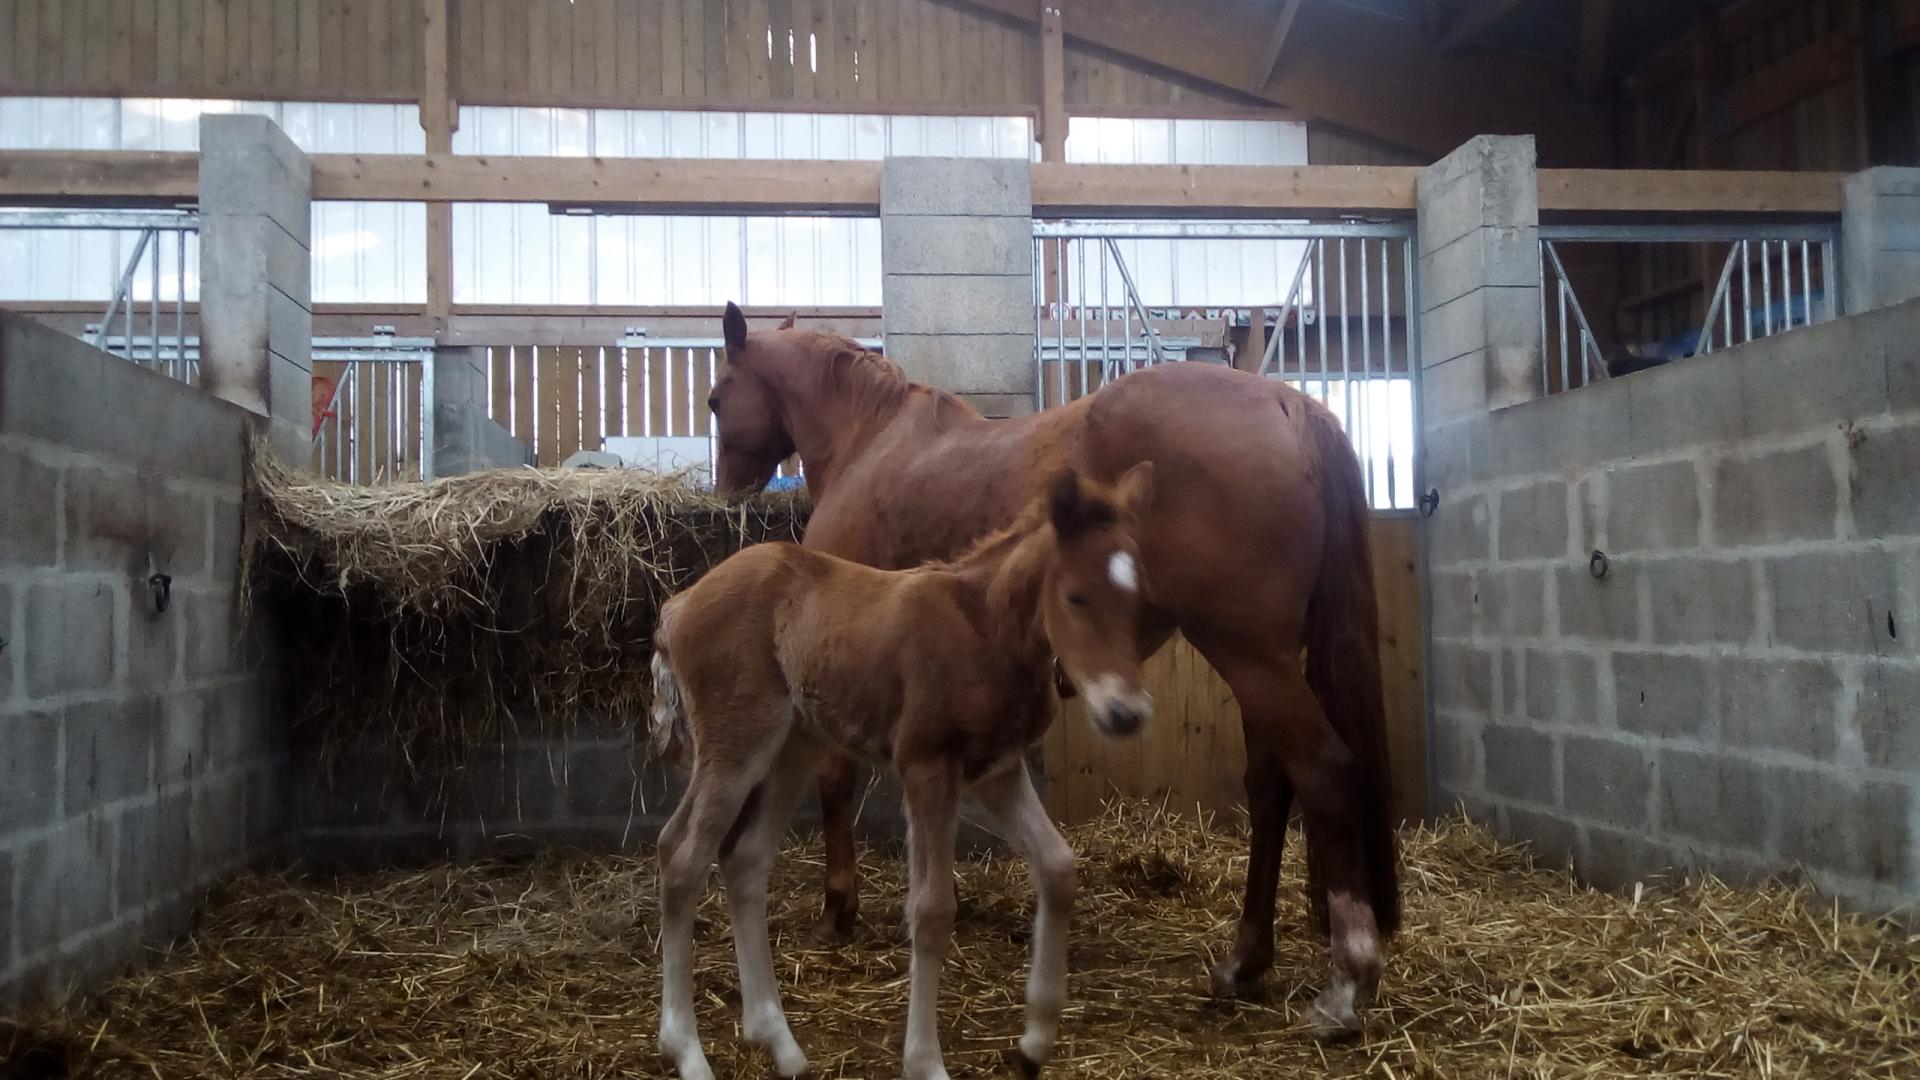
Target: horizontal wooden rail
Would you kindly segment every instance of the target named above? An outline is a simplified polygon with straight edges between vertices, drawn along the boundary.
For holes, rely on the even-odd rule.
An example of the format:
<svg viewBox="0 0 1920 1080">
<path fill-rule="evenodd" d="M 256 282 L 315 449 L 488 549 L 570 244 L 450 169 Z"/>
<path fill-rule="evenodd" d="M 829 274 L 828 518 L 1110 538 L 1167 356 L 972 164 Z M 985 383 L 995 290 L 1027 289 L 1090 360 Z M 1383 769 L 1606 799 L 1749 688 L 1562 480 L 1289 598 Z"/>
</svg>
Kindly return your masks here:
<svg viewBox="0 0 1920 1080">
<path fill-rule="evenodd" d="M 878 211 L 881 163 L 874 161 L 784 161 L 745 159 L 648 159 L 325 154 L 313 156 L 315 199 L 353 201 L 534 202 L 639 213 L 874 214 Z M 1192 166 L 1037 163 L 1032 166 L 1034 212 L 1042 216 L 1245 217 L 1340 215 L 1405 216 L 1416 208 L 1420 168 L 1369 166 Z M 1547 170 L 1539 171 L 1540 209 L 1548 217 L 1590 215 L 1836 215 L 1841 211 L 1841 173 L 1733 171 Z M 19 151 L 0 154 L 0 200 L 7 203 L 161 205 L 190 202 L 197 196 L 197 155 L 183 152 Z"/>
</svg>

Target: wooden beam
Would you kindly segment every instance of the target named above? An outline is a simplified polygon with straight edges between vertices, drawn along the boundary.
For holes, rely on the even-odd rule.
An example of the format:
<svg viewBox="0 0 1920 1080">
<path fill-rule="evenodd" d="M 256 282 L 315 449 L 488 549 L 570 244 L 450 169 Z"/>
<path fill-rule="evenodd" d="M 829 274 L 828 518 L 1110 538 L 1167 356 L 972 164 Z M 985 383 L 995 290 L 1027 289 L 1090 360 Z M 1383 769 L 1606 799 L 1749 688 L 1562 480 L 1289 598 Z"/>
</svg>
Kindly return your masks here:
<svg viewBox="0 0 1920 1080">
<path fill-rule="evenodd" d="M 452 137 L 458 123 L 458 107 L 452 83 L 450 52 L 452 47 L 451 0 L 421 0 L 422 80 L 420 120 L 429 153 L 451 154 Z M 435 202 L 426 207 L 426 277 L 428 308 L 433 314 L 444 315 L 451 311 L 453 300 L 453 248 L 451 203 Z"/>
<path fill-rule="evenodd" d="M 1462 12 L 1442 31 L 1438 46 L 1443 52 L 1452 50 L 1464 44 L 1493 26 L 1518 6 L 1521 0 L 1471 0 L 1470 5 Z"/>
<path fill-rule="evenodd" d="M 1037 40 L 1040 54 L 1039 137 L 1043 161 L 1064 161 L 1069 122 L 1065 100 L 1065 74 L 1063 14 L 1059 0 L 1042 0 Z"/>
<path fill-rule="evenodd" d="M 1340 2 L 1306 4 L 1298 15 L 1287 45 L 1289 60 L 1256 96 L 1341 127 L 1439 158 L 1479 133 L 1535 133 L 1540 159 L 1550 165 L 1605 165 L 1613 160 L 1608 118 L 1593 111 L 1578 112 L 1571 103 L 1571 72 L 1564 66 L 1518 54 L 1502 55 L 1495 71 L 1482 59 L 1438 56 L 1417 23 L 1378 15 Z M 1195 17 L 1192 6 L 1151 0 L 1100 0 L 1097 17 L 1075 19 L 1066 29 L 1069 40 L 1112 50 L 1242 95 L 1263 77 L 1261 45 L 1269 40 L 1272 26 L 1259 12 L 1237 4 L 1209 5 L 1204 17 Z M 1031 0 L 955 0 L 964 5 L 1032 26 L 1038 17 Z"/>
<path fill-rule="evenodd" d="M 313 156 L 315 199 L 349 201 L 526 202 L 613 208 L 638 214 L 803 213 L 870 215 L 878 212 L 881 164 L 871 161 L 720 159 L 636 159 L 324 154 Z M 1404 216 L 1414 211 L 1420 168 L 1401 166 L 1188 166 L 1040 163 L 1031 166 L 1035 213 L 1042 216 L 1310 216 L 1321 212 Z M 1806 172 L 1541 169 L 1539 203 L 1543 212 L 1716 216 L 1748 214 L 1838 215 L 1842 173 Z M 0 156 L 0 201 L 16 204 L 179 205 L 195 201 L 198 156 L 188 152 L 106 151 L 14 151 Z"/>
<path fill-rule="evenodd" d="M 1302 0 L 1284 0 L 1283 6 L 1277 17 L 1263 53 L 1260 67 L 1261 75 L 1258 83 L 1248 88 L 1257 94 L 1263 92 L 1272 81 L 1278 70 L 1280 60 L 1291 31 Z"/>
<path fill-rule="evenodd" d="M 1592 100 L 1601 98 L 1605 89 L 1608 70 L 1608 58 L 1613 18 L 1613 0 L 1583 0 L 1576 67 L 1575 89 L 1583 99 Z"/>
</svg>

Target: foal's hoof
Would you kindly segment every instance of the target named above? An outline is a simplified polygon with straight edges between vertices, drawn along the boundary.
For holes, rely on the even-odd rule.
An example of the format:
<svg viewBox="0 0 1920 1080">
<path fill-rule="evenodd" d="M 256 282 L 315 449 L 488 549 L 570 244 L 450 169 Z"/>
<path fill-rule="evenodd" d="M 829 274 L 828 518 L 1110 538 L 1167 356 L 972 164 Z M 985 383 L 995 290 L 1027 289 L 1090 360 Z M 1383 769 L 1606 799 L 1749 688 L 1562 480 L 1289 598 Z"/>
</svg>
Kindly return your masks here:
<svg viewBox="0 0 1920 1080">
<path fill-rule="evenodd" d="M 1353 987 L 1332 987 L 1319 995 L 1310 1006 L 1308 1022 L 1312 1035 L 1321 1042 L 1336 1042 L 1355 1038 L 1364 1032 L 1364 1023 L 1355 1008 Z"/>
<path fill-rule="evenodd" d="M 848 944 L 854 940 L 856 920 L 850 913 L 826 913 L 816 924 L 813 934 L 815 940 L 820 944 L 830 946 L 838 946 Z"/>
<path fill-rule="evenodd" d="M 1023 1050 L 1016 1046 L 1007 1052 L 1007 1060 L 1015 1066 L 1021 1076 L 1029 1080 L 1033 1080 L 1039 1076 L 1043 1066 L 1029 1057 Z"/>
<path fill-rule="evenodd" d="M 1220 999 L 1232 999 L 1252 996 L 1259 987 L 1265 971 L 1264 967 L 1249 972 L 1238 959 L 1230 957 L 1213 966 L 1210 973 L 1210 989 L 1213 997 Z"/>
</svg>

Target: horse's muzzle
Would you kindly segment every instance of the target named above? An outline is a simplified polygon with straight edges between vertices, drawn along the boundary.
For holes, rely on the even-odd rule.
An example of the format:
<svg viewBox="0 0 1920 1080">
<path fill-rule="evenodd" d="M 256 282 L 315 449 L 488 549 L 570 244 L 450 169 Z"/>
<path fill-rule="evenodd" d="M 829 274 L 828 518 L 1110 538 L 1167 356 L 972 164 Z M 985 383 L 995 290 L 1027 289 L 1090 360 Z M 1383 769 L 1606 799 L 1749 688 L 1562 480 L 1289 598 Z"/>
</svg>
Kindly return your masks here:
<svg viewBox="0 0 1920 1080">
<path fill-rule="evenodd" d="M 1102 719 L 1102 725 L 1111 734 L 1118 737 L 1127 737 L 1136 734 L 1145 722 L 1147 714 L 1144 710 L 1128 703 L 1115 703 L 1106 710 Z"/>
</svg>

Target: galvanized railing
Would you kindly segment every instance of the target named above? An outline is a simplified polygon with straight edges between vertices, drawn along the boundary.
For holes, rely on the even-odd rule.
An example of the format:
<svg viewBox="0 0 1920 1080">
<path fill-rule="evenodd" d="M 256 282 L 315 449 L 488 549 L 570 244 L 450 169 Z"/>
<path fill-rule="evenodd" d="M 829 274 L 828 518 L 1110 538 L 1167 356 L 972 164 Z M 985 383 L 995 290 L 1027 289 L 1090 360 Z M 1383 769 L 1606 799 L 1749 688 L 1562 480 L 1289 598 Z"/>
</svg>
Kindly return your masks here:
<svg viewBox="0 0 1920 1080">
<path fill-rule="evenodd" d="M 1843 309 L 1837 262 L 1838 227 L 1830 224 L 1767 224 L 1697 224 L 1547 225 L 1540 228 L 1541 329 L 1544 344 L 1541 375 L 1544 387 L 1551 393 L 1606 378 L 1620 360 L 1642 367 L 1709 352 L 1838 317 Z M 1707 249 L 1707 265 L 1719 267 L 1698 322 L 1663 341 L 1632 343 L 1644 353 L 1628 353 L 1623 342 L 1610 357 L 1596 332 L 1575 280 L 1562 258 L 1561 247 L 1578 244 L 1643 245 L 1689 245 Z"/>
<path fill-rule="evenodd" d="M 401 338 L 381 333 L 361 338 L 315 338 L 313 345 L 314 378 L 313 467 L 321 476 L 353 483 L 432 480 L 434 473 L 434 341 L 428 338 Z"/>
<path fill-rule="evenodd" d="M 197 377 L 197 359 L 187 349 L 186 316 L 189 238 L 199 232 L 199 217 L 191 212 L 134 210 L 23 210 L 0 211 L 0 229 L 131 231 L 137 235 L 100 323 L 89 326 L 88 341 L 98 347 L 151 367 L 181 381 L 194 382 Z M 145 312 L 136 291 L 142 282 L 146 283 Z M 170 280 L 162 271 L 170 265 L 172 269 Z M 120 321 L 119 334 L 114 334 L 116 318 Z"/>
<path fill-rule="evenodd" d="M 1361 457 L 1375 508 L 1412 508 L 1416 497 L 1413 471 L 1417 448 L 1417 345 L 1416 266 L 1411 223 L 1348 222 L 1035 222 L 1036 405 L 1043 409 L 1082 397 L 1111 379 L 1150 364 L 1203 358 L 1233 363 L 1225 336 L 1228 323 L 1248 329 L 1247 346 L 1261 350 L 1257 366 L 1243 358 L 1238 365 L 1290 383 L 1327 404 L 1340 418 Z M 1132 239 L 1258 241 L 1279 255 L 1286 289 L 1277 306 L 1228 306 L 1225 321 L 1213 305 L 1163 305 L 1142 296 L 1119 242 Z M 1198 310 L 1207 318 L 1180 318 L 1181 313 Z"/>
</svg>

